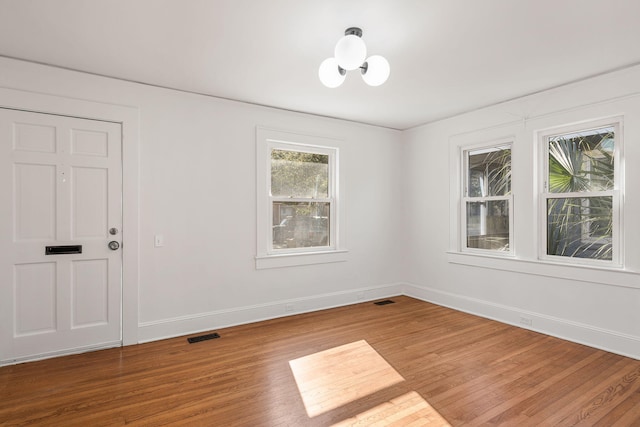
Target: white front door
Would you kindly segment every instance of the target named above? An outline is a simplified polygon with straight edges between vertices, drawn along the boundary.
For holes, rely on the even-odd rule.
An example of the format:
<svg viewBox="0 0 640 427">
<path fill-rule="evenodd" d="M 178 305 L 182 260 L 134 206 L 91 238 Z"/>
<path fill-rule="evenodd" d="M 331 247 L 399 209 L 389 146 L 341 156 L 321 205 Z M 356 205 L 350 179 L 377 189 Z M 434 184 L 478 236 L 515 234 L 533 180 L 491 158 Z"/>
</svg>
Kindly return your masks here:
<svg viewBox="0 0 640 427">
<path fill-rule="evenodd" d="M 121 318 L 122 250 L 117 246 L 121 245 L 122 201 L 121 124 L 0 108 L 0 364 L 90 349 L 121 345 Z"/>
</svg>

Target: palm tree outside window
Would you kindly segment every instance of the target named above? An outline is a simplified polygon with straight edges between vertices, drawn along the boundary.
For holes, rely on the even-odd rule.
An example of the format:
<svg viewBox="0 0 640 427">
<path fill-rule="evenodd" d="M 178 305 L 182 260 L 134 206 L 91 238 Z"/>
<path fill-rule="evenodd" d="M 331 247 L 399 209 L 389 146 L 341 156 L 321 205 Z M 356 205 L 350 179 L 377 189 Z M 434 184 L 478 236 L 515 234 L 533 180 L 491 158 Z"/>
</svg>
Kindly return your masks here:
<svg viewBox="0 0 640 427">
<path fill-rule="evenodd" d="M 620 148 L 620 123 L 616 123 L 590 128 L 586 128 L 543 137 L 546 169 L 542 195 L 545 223 L 545 257 L 584 260 L 614 264 L 620 264 L 619 244 L 620 236 L 620 182 L 618 169 Z"/>
</svg>

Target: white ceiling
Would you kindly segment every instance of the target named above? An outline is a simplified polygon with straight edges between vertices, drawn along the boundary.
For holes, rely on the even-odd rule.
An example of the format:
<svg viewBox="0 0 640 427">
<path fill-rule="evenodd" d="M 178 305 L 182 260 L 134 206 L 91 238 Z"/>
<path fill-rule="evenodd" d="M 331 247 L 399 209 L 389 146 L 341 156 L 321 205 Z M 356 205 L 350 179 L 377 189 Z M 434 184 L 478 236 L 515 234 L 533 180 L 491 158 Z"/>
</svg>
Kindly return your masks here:
<svg viewBox="0 0 640 427">
<path fill-rule="evenodd" d="M 97 0 L 0 0 L 0 55 L 154 85 L 398 129 L 404 129 L 610 71 L 640 63 L 640 0 Z M 321 61 L 333 55 L 333 48 L 347 27 L 360 26 L 369 54 L 383 54 L 391 64 L 391 77 L 380 87 L 368 87 L 355 71 L 350 72 L 340 88 L 328 89 L 319 82 L 317 74 Z"/>
</svg>

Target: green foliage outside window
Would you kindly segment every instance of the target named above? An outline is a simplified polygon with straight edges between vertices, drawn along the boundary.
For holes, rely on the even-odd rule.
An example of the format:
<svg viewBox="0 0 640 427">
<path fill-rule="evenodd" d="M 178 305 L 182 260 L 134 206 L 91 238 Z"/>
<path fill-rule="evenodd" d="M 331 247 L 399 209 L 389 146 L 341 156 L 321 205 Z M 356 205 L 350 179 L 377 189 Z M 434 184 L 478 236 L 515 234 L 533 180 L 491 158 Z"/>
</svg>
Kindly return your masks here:
<svg viewBox="0 0 640 427">
<path fill-rule="evenodd" d="M 308 153 L 296 151 L 276 150 L 272 150 L 271 157 L 271 191 L 273 196 L 282 196 L 296 198 L 324 198 L 328 197 L 329 156 L 324 154 Z"/>
<path fill-rule="evenodd" d="M 562 194 L 568 197 L 547 197 L 547 254 L 572 257 L 611 260 L 613 251 L 612 239 L 613 233 L 613 195 L 597 193 L 614 190 L 614 129 L 610 127 L 594 131 L 564 135 L 548 138 L 548 193 Z"/>
</svg>

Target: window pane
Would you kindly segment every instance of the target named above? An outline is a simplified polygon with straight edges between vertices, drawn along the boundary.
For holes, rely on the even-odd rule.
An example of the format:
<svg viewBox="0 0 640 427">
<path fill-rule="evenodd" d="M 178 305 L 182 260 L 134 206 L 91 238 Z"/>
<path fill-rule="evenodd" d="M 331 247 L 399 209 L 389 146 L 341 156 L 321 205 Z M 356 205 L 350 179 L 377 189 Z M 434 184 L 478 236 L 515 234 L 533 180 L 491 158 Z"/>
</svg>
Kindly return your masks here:
<svg viewBox="0 0 640 427">
<path fill-rule="evenodd" d="M 328 198 L 328 172 L 329 156 L 324 154 L 310 153 L 274 149 L 271 153 L 271 192 L 272 196 L 284 196 L 300 198 Z"/>
<path fill-rule="evenodd" d="M 467 202 L 467 248 L 487 249 L 503 251 L 509 250 L 509 200 L 498 200 L 496 201 L 474 202 Z"/>
<path fill-rule="evenodd" d="M 547 199 L 547 254 L 561 256 L 607 260 L 612 260 L 612 231 L 613 227 L 612 196 L 601 196 L 599 197 L 565 198 Z"/>
<path fill-rule="evenodd" d="M 548 185 L 550 193 L 559 193 L 601 191 L 614 189 L 614 127 L 607 127 L 594 130 L 561 135 L 549 138 L 548 142 L 549 158 L 549 168 Z"/>
<path fill-rule="evenodd" d="M 273 249 L 304 247 L 321 247 L 330 245 L 330 217 L 330 203 L 302 202 L 273 202 Z"/>
<path fill-rule="evenodd" d="M 511 190 L 511 149 L 508 147 L 492 147 L 492 148 L 470 151 L 468 154 L 468 197 L 504 196 L 510 194 Z"/>
</svg>

